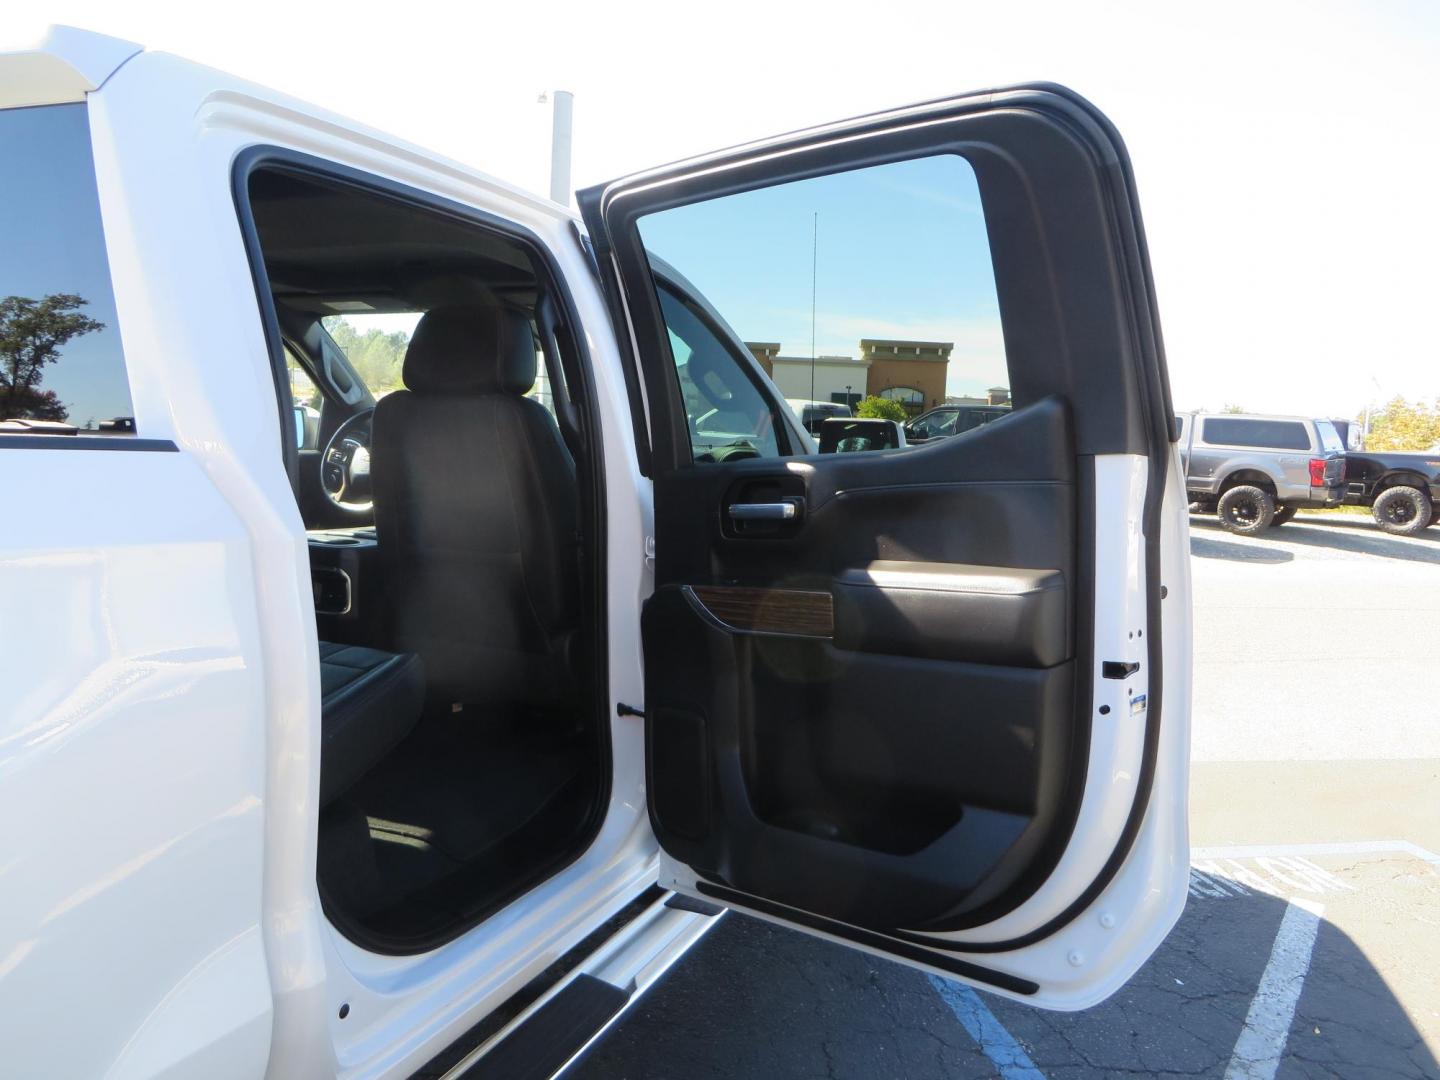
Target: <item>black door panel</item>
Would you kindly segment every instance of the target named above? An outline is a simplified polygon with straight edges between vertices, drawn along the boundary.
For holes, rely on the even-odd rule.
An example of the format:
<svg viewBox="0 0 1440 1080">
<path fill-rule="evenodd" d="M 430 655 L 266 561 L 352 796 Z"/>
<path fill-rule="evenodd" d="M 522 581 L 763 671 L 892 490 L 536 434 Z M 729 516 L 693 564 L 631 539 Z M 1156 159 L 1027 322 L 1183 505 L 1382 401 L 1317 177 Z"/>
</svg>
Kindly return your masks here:
<svg viewBox="0 0 1440 1080">
<path fill-rule="evenodd" d="M 1038 851 L 1059 849 L 1086 710 L 1077 706 L 1073 582 L 1077 550 L 1076 469 L 1068 409 L 1053 397 L 971 433 L 908 451 L 696 466 L 658 479 L 667 542 L 657 553 L 657 590 L 644 612 L 648 753 L 656 832 L 668 852 L 721 884 L 800 909 L 878 930 L 966 925 L 966 914 L 1033 879 Z M 735 532 L 727 510 L 737 500 L 758 505 L 790 500 L 803 508 L 781 536 Z"/>
<path fill-rule="evenodd" d="M 1075 462 L 1069 412 L 1063 401 L 1051 396 L 1003 420 L 960 436 L 903 451 L 733 462 L 718 469 L 713 463 L 677 469 L 656 478 L 656 503 L 682 534 L 657 549 L 657 581 L 724 581 L 728 574 L 753 585 L 818 580 L 827 590 L 833 573 L 879 560 L 911 560 L 1060 570 L 1069 581 L 1074 552 L 1054 511 L 1072 518 Z M 802 499 L 803 525 L 780 535 L 734 532 L 724 510 L 734 502 L 768 502 L 783 498 Z"/>
<path fill-rule="evenodd" d="M 846 649 L 898 655 L 1035 667 L 1051 667 L 1067 659 L 1067 606 L 1064 576 L 1057 570 L 1028 570 L 943 563 L 881 561 L 843 571 L 833 580 L 835 645 Z"/>
</svg>

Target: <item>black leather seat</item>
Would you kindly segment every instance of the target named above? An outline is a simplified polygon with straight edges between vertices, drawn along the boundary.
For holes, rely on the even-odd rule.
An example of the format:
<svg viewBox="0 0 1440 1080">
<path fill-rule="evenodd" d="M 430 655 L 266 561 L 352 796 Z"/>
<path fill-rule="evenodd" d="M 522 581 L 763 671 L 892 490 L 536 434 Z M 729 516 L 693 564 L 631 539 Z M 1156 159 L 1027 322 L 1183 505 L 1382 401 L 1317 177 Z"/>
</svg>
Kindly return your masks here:
<svg viewBox="0 0 1440 1080">
<path fill-rule="evenodd" d="M 376 765 L 413 729 L 421 714 L 426 693 L 422 661 L 415 655 L 399 655 L 368 648 L 319 642 L 322 702 L 321 806 L 329 805 Z"/>
<path fill-rule="evenodd" d="M 402 367 L 406 389 L 380 399 L 373 420 L 372 467 L 376 527 L 385 574 L 390 643 L 399 651 L 418 653 L 424 659 L 431 703 L 542 706 L 568 703 L 574 694 L 570 656 L 579 622 L 578 499 L 574 464 L 549 411 L 525 395 L 537 379 L 536 350 L 529 318 L 489 297 L 473 304 L 432 309 L 417 324 Z"/>
</svg>

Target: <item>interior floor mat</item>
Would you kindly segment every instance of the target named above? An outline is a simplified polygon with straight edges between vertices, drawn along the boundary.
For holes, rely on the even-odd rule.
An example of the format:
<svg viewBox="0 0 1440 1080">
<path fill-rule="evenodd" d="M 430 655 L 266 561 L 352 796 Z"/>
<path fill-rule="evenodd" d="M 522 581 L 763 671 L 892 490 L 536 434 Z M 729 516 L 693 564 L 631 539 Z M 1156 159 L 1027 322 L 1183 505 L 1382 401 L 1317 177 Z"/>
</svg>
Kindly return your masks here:
<svg viewBox="0 0 1440 1080">
<path fill-rule="evenodd" d="M 432 935 L 509 894 L 535 867 L 561 856 L 583 825 L 593 794 L 593 770 L 585 769 L 589 747 L 573 733 L 550 725 L 527 724 L 524 718 L 478 724 L 471 715 L 446 715 L 427 718 L 395 751 L 322 816 L 320 880 L 328 906 L 377 935 L 406 938 Z"/>
</svg>

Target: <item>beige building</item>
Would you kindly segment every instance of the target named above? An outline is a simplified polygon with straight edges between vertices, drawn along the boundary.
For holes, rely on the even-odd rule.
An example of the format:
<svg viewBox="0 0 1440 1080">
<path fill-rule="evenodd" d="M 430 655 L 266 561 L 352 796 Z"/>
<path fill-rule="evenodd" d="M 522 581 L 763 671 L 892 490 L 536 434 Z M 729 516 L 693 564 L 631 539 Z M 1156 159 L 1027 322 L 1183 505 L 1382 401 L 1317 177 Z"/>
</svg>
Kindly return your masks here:
<svg viewBox="0 0 1440 1080">
<path fill-rule="evenodd" d="M 913 416 L 945 402 L 949 359 L 954 343 L 880 339 L 862 339 L 859 343 L 859 356 L 782 357 L 779 342 L 749 342 L 745 343 L 787 399 L 856 402 L 866 396 L 879 396 L 899 401 Z"/>
<path fill-rule="evenodd" d="M 998 386 L 989 388 L 984 396 L 969 395 L 951 396 L 946 397 L 946 404 L 953 405 L 1011 405 L 1010 392 L 1008 387 Z"/>
</svg>

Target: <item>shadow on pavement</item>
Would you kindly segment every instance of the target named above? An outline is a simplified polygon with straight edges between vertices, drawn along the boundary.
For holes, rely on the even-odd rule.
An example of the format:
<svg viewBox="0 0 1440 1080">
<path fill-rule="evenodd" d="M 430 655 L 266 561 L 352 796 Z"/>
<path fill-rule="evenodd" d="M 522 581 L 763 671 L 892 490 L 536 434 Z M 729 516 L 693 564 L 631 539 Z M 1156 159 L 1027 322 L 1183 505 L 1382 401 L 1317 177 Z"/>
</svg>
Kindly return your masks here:
<svg viewBox="0 0 1440 1080">
<path fill-rule="evenodd" d="M 1232 559 L 1249 562 L 1288 562 L 1294 554 L 1270 545 L 1278 543 L 1381 557 L 1397 560 L 1440 565 L 1440 527 L 1425 530 L 1417 537 L 1397 537 L 1384 532 L 1366 520 L 1321 519 L 1301 517 L 1286 525 L 1275 527 L 1257 537 L 1238 537 L 1227 534 L 1211 519 L 1191 517 L 1192 554 L 1200 557 Z"/>
<path fill-rule="evenodd" d="M 1285 899 L 1211 877 L 1204 884 L 1210 896 L 1192 896 L 1180 922 L 1154 956 L 1124 988 L 1103 1004 L 1076 1014 L 1047 1013 L 987 998 L 995 1015 L 1024 1047 L 1046 1078 L 1130 1075 L 1220 1077 L 1226 1074 L 1248 1021 L 1259 1021 L 1256 1032 L 1266 1032 L 1265 1005 L 1251 1016 L 1288 905 Z M 1241 1075 L 1296 1077 L 1361 1077 L 1426 1078 L 1440 1075 L 1440 1065 L 1374 961 L 1347 934 L 1322 917 L 1287 1033 L 1278 1037 L 1279 1070 L 1269 1071 L 1251 1061 L 1239 1062 Z M 1252 1036 L 1247 1049 L 1267 1041 Z"/>
<path fill-rule="evenodd" d="M 1000 1070 L 923 975 L 897 965 L 733 914 L 697 945 L 566 1077 L 603 1078 L 898 1078 L 945 1080 L 999 1076 Z M 1227 1071 L 1268 963 L 1288 903 L 1267 893 L 1211 883 L 1212 897 L 1192 898 L 1179 924 L 1156 954 L 1120 992 L 1099 1006 L 1077 1013 L 1049 1013 L 981 993 L 978 999 L 999 1019 L 1040 1074 L 1051 1080 L 1120 1076 L 1221 1077 Z M 1278 1076 L 1436 1077 L 1440 1066 L 1373 961 L 1343 932 L 1322 920 L 1280 1061 Z"/>
<path fill-rule="evenodd" d="M 1260 563 L 1283 563 L 1293 561 L 1295 557 L 1293 553 L 1277 548 L 1266 546 L 1253 540 L 1223 540 L 1200 535 L 1194 531 L 1192 526 L 1191 543 L 1191 554 L 1196 557 Z"/>
</svg>

